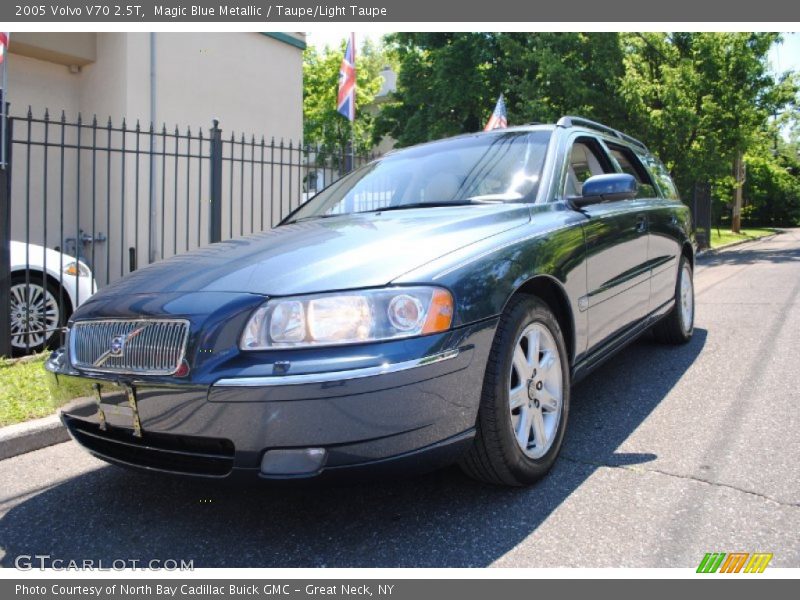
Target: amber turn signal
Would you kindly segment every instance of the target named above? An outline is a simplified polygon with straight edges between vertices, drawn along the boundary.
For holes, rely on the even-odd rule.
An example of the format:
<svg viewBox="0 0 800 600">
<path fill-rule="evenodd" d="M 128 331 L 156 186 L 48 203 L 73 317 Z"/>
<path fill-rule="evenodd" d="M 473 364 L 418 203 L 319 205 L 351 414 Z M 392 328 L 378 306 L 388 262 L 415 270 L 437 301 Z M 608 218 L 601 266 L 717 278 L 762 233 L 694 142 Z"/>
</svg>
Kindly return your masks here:
<svg viewBox="0 0 800 600">
<path fill-rule="evenodd" d="M 422 330 L 423 334 L 435 333 L 445 331 L 449 329 L 452 323 L 454 308 L 453 298 L 449 291 L 437 287 L 434 292 L 432 297 L 430 306 L 426 320 Z"/>
</svg>

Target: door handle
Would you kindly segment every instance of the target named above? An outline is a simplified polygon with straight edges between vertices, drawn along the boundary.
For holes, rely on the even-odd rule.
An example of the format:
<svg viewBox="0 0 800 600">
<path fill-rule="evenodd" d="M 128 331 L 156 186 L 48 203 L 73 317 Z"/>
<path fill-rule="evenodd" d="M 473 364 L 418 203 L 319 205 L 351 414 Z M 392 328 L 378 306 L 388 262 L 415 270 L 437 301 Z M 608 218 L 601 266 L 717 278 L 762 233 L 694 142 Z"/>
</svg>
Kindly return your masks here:
<svg viewBox="0 0 800 600">
<path fill-rule="evenodd" d="M 644 233 L 647 231 L 648 227 L 647 223 L 647 219 L 645 215 L 638 215 L 637 217 L 635 230 L 639 233 Z"/>
</svg>

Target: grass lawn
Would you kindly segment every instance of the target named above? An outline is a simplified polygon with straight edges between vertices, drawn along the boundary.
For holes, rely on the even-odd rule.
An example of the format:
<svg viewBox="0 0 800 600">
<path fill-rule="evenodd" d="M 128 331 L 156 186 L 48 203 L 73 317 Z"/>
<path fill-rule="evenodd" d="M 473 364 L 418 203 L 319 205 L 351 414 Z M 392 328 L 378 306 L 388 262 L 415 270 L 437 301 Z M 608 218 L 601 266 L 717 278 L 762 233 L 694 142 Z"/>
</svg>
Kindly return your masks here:
<svg viewBox="0 0 800 600">
<path fill-rule="evenodd" d="M 0 359 L 0 426 L 8 425 L 53 414 L 59 404 L 50 395 L 43 364 L 49 353 L 44 353 L 23 361 L 13 361 Z M 78 397 L 91 395 L 91 388 L 72 390 L 73 397 Z"/>
<path fill-rule="evenodd" d="M 719 231 L 715 228 L 711 228 L 711 238 L 710 243 L 712 248 L 717 248 L 742 241 L 755 239 L 773 234 L 776 230 L 768 228 L 742 228 L 741 233 L 737 234 L 727 229 L 721 227 Z"/>
</svg>

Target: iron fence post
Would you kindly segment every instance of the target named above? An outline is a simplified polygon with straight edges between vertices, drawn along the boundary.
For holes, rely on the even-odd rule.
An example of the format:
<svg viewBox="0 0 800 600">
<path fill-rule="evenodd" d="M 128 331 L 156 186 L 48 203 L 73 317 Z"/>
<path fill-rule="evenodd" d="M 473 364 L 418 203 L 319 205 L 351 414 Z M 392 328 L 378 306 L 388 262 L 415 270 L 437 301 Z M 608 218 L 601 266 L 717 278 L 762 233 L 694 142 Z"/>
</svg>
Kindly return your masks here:
<svg viewBox="0 0 800 600">
<path fill-rule="evenodd" d="M 213 123 L 210 133 L 210 168 L 209 203 L 209 243 L 221 242 L 222 234 L 222 138 L 218 119 L 213 119 Z"/>
<path fill-rule="evenodd" d="M 6 125 L 3 130 L 5 149 L 5 162 L 0 168 L 0 357 L 11 357 L 10 320 L 10 289 L 11 285 L 10 272 L 11 267 L 10 260 L 11 182 L 11 162 L 12 154 L 11 149 L 12 129 L 13 121 L 7 118 L 9 105 L 1 95 L 0 102 L 4 109 L 3 117 L 6 121 Z"/>
</svg>

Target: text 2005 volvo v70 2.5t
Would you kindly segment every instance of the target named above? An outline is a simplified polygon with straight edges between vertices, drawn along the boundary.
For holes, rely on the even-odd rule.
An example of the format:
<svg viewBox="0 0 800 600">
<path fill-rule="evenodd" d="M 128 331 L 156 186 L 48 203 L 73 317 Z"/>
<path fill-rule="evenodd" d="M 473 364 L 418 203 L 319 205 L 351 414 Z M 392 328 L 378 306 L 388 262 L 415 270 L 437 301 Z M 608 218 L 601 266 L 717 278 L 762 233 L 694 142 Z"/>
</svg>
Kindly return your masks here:
<svg viewBox="0 0 800 600">
<path fill-rule="evenodd" d="M 99 292 L 73 313 L 64 346 L 47 361 L 56 390 L 74 377 L 93 383 L 94 399 L 65 406 L 61 416 L 74 439 L 91 453 L 113 463 L 157 471 L 215 478 L 326 478 L 337 473 L 460 464 L 469 475 L 497 484 L 524 485 L 543 477 L 557 457 L 567 424 L 571 384 L 647 329 L 667 343 L 685 343 L 693 333 L 693 244 L 689 215 L 663 165 L 638 140 L 605 126 L 577 117 L 564 117 L 555 125 L 534 125 L 461 136 L 397 151 L 356 170 L 319 193 L 270 231 L 219 243 L 145 267 Z"/>
</svg>

